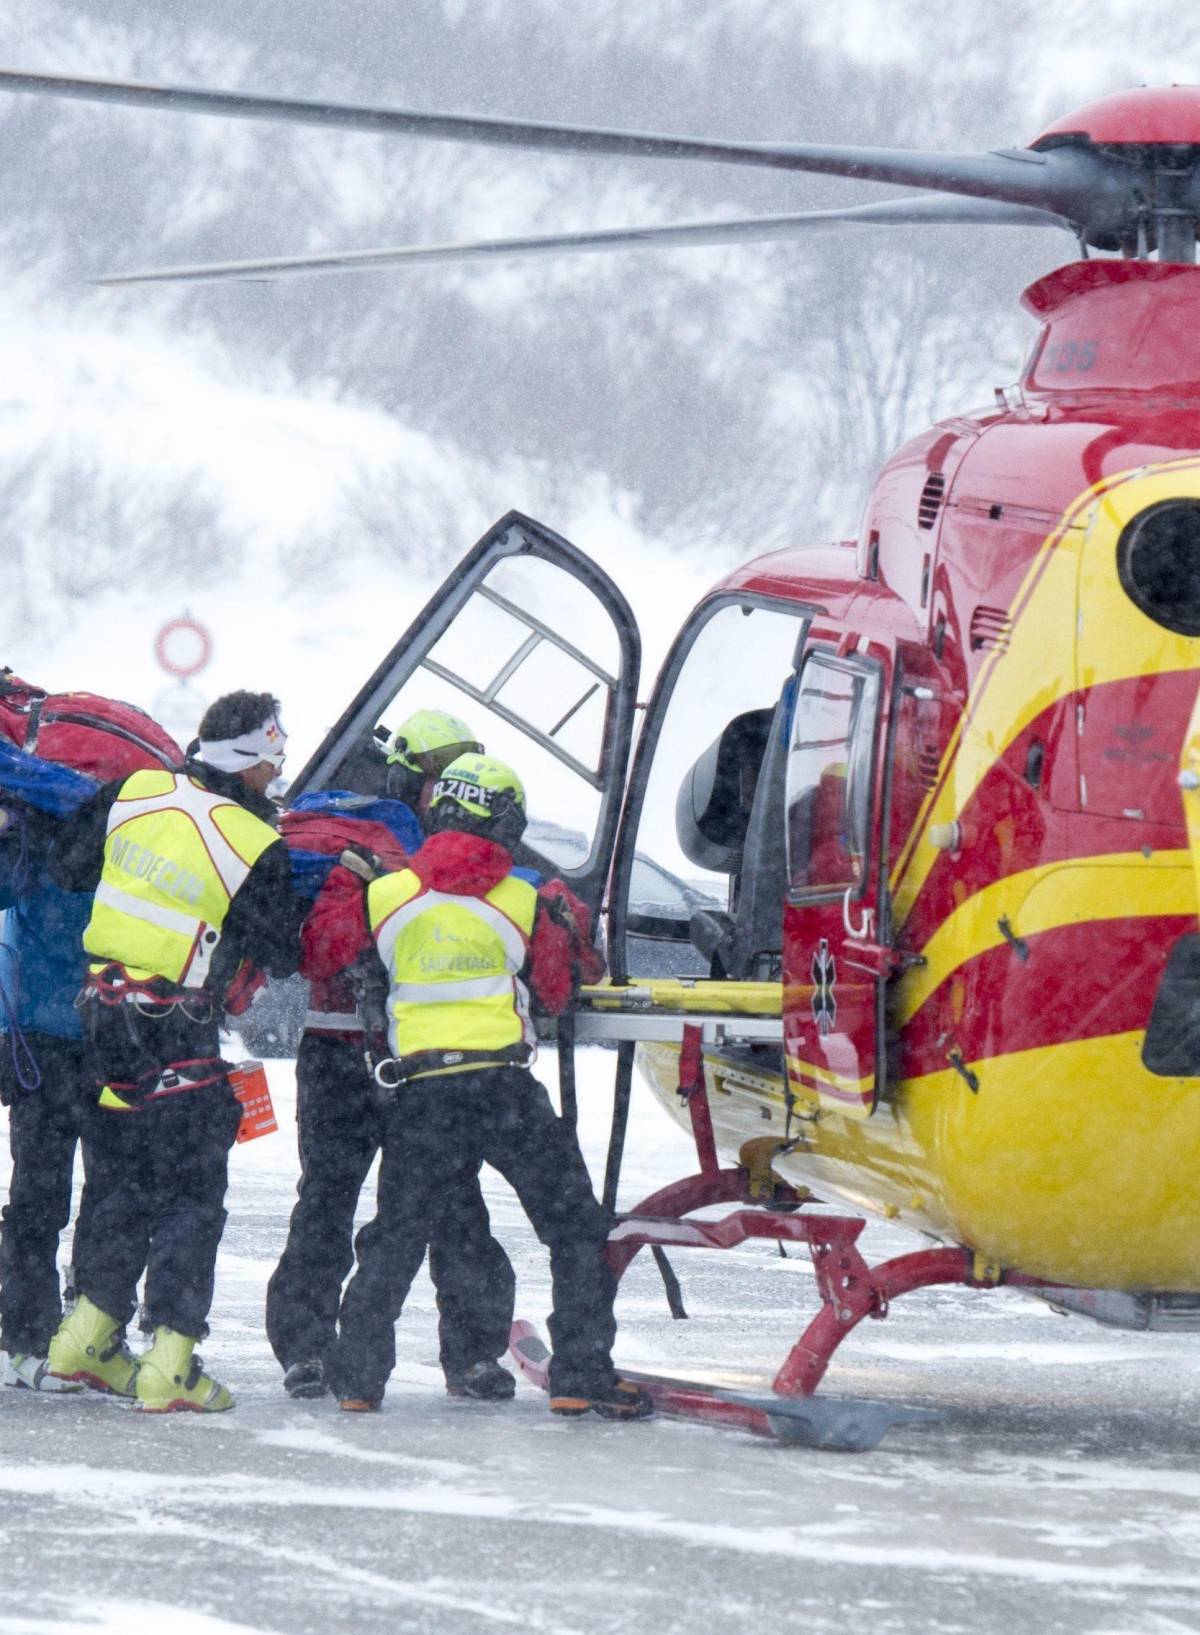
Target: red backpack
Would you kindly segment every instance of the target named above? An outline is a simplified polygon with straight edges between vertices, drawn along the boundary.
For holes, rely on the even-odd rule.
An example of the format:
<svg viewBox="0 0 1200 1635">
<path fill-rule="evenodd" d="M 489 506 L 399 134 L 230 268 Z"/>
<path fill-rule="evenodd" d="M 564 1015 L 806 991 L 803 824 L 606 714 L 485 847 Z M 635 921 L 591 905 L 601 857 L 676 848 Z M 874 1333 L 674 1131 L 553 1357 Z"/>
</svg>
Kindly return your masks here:
<svg viewBox="0 0 1200 1635">
<path fill-rule="evenodd" d="M 398 870 L 408 866 L 409 855 L 392 830 L 384 823 L 339 813 L 308 810 L 286 810 L 280 816 L 280 831 L 291 854 L 317 854 L 330 860 L 330 868 L 345 849 L 353 845 L 366 846 L 379 858 L 385 869 Z"/>
<path fill-rule="evenodd" d="M 128 776 L 137 770 L 179 769 L 185 756 L 174 739 L 145 712 L 129 704 L 84 692 L 53 694 L 27 683 L 6 668 L 0 670 L 0 736 L 25 752 L 84 773 L 103 783 Z"/>
</svg>

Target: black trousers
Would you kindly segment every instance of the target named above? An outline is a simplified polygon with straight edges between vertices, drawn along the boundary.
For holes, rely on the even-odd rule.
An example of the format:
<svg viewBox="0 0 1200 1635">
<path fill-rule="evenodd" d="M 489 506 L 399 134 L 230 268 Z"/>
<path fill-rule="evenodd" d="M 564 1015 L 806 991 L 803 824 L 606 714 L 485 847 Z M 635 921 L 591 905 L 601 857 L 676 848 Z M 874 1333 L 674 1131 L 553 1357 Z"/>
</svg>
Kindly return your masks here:
<svg viewBox="0 0 1200 1635">
<path fill-rule="evenodd" d="M 8 1201 L 0 1215 L 0 1349 L 43 1356 L 62 1315 L 57 1253 L 60 1235 L 70 1220 L 72 1182 L 76 1147 L 82 1145 L 85 1178 L 80 1217 L 90 1208 L 92 1171 L 95 1163 L 96 1085 L 84 1043 L 39 1033 L 25 1035 L 41 1079 L 35 1088 L 24 1088 L 17 1078 L 8 1036 L 0 1036 L 0 1102 L 8 1106 L 11 1164 Z"/>
<path fill-rule="evenodd" d="M 341 1396 L 380 1399 L 395 1362 L 395 1324 L 427 1243 L 442 1227 L 448 1203 L 469 1182 L 482 1162 L 489 1162 L 511 1183 L 540 1240 L 549 1248 L 553 1286 L 551 1389 L 558 1393 L 590 1394 L 611 1383 L 615 1280 L 603 1255 L 609 1221 L 595 1197 L 574 1133 L 560 1122 L 543 1087 L 523 1068 L 494 1068 L 416 1081 L 397 1091 L 381 1117 L 382 1153 L 376 1217 L 356 1238 L 358 1267 L 341 1303 L 339 1340 L 334 1357 L 334 1385 Z"/>
<path fill-rule="evenodd" d="M 96 1157 L 88 1176 L 92 1195 L 88 1214 L 77 1223 L 74 1260 L 78 1289 L 109 1315 L 125 1323 L 134 1313 L 137 1281 L 144 1265 L 146 1312 L 152 1326 L 166 1325 L 195 1339 L 203 1336 L 212 1299 L 217 1250 L 227 1216 L 223 1207 L 228 1177 L 228 1157 L 240 1120 L 240 1108 L 223 1076 L 216 1084 L 141 1103 L 135 1111 L 97 1109 Z M 86 1009 L 90 1036 L 105 1082 L 130 1082 L 145 1076 L 149 1062 L 163 1068 L 179 1062 L 218 1057 L 217 1023 L 196 1023 L 177 1011 L 164 1018 L 143 1017 L 130 1005 L 108 1007 L 93 1001 Z"/>
<path fill-rule="evenodd" d="M 333 1347 L 343 1280 L 353 1265 L 353 1222 L 361 1188 L 381 1143 L 384 1122 L 374 1100 L 359 1046 L 309 1033 L 301 1041 L 297 1064 L 297 1107 L 302 1173 L 284 1252 L 267 1288 L 266 1331 L 278 1361 L 286 1369 L 299 1360 L 328 1356 Z M 430 1270 L 437 1294 L 441 1366 L 449 1378 L 477 1361 L 499 1358 L 507 1347 L 514 1309 L 515 1277 L 506 1253 L 492 1235 L 477 1172 L 466 1178 L 448 1203 L 437 1234 L 430 1242 Z"/>
</svg>

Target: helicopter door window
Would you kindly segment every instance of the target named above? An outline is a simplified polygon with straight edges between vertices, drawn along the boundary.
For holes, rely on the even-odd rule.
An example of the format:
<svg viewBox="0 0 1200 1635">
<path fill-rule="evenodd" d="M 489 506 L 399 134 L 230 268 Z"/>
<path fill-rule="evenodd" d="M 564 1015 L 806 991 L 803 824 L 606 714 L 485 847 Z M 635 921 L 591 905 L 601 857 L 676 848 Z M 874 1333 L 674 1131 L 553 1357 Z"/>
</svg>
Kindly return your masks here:
<svg viewBox="0 0 1200 1635">
<path fill-rule="evenodd" d="M 510 763 L 524 781 L 529 807 L 528 847 L 558 870 L 583 866 L 590 854 L 605 782 L 603 759 L 606 721 L 616 687 L 620 661 L 614 627 L 588 588 L 552 564 L 532 557 L 502 560 L 480 584 L 382 713 L 391 730 L 411 711 L 432 706 L 462 717 L 490 753 Z"/>
<path fill-rule="evenodd" d="M 871 796 L 880 682 L 878 670 L 863 661 L 843 660 L 819 653 L 809 656 L 800 679 L 788 761 L 786 803 L 789 888 L 793 899 L 825 898 L 850 891 L 859 896 L 867 881 L 870 846 Z"/>
<path fill-rule="evenodd" d="M 630 798 L 631 821 L 636 824 L 625 889 L 626 958 L 630 970 L 639 975 L 709 976 L 712 957 L 690 943 L 690 926 L 699 913 L 728 915 L 735 909 L 760 770 L 765 763 L 772 718 L 804 634 L 806 610 L 740 599 L 702 607 L 669 658 L 639 753 L 639 771 Z"/>
</svg>

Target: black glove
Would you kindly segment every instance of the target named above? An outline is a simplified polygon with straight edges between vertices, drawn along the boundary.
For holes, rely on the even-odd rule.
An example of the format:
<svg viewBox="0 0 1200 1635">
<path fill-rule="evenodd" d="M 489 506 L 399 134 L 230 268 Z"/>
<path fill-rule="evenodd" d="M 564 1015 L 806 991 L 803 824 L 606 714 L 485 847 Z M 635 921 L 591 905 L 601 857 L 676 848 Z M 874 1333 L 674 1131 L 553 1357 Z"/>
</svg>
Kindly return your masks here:
<svg viewBox="0 0 1200 1635">
<path fill-rule="evenodd" d="M 353 843 L 340 854 L 339 863 L 368 884 L 387 872 L 378 856 L 365 846 Z"/>
</svg>

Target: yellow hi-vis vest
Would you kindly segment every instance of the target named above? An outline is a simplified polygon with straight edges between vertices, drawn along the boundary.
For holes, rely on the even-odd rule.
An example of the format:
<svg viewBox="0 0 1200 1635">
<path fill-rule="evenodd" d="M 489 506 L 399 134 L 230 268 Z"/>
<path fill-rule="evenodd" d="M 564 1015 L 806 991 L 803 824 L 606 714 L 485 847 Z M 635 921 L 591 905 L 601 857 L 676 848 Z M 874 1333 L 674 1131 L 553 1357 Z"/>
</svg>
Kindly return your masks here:
<svg viewBox="0 0 1200 1635">
<path fill-rule="evenodd" d="M 137 981 L 159 976 L 191 990 L 203 987 L 231 901 L 262 853 L 279 837 L 273 828 L 229 797 L 211 793 L 189 775 L 147 769 L 129 776 L 109 812 L 103 867 L 83 945 L 88 954 L 123 964 Z"/>
<path fill-rule="evenodd" d="M 439 892 L 425 887 L 413 870 L 401 870 L 372 881 L 367 891 L 369 925 L 389 979 L 388 1036 L 391 1052 L 397 1059 L 428 1051 L 488 1051 L 537 1042 L 528 1014 L 528 995 L 518 975 L 525 963 L 537 905 L 537 891 L 528 883 L 510 873 L 483 897 Z"/>
</svg>

